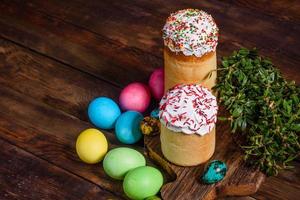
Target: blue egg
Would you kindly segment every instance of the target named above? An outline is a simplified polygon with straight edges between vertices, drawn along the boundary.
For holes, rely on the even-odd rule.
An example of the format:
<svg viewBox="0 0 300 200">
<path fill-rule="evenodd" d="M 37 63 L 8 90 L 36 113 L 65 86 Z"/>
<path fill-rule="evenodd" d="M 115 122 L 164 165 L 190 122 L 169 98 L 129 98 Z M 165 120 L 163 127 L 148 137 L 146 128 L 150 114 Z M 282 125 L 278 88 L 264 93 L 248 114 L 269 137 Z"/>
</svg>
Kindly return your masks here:
<svg viewBox="0 0 300 200">
<path fill-rule="evenodd" d="M 90 120 L 93 124 L 99 128 L 104 129 L 111 129 L 113 128 L 118 117 L 120 116 L 121 112 L 119 107 L 112 99 L 105 97 L 99 97 L 91 101 L 91 102 L 88 107 L 88 115 Z"/>
<path fill-rule="evenodd" d="M 150 114 L 150 116 L 154 118 L 159 119 L 159 109 L 158 108 L 153 110 L 152 111 Z"/>
<path fill-rule="evenodd" d="M 225 176 L 227 171 L 227 167 L 226 163 L 223 162 L 218 160 L 214 160 L 210 162 L 206 168 L 202 176 L 202 181 L 206 184 L 213 184 L 218 182 L 222 180 Z"/>
<path fill-rule="evenodd" d="M 124 113 L 123 113 L 118 119 L 116 123 L 115 130 L 116 136 L 120 142 L 127 144 L 133 144 L 140 140 L 142 137 L 142 133 L 140 129 L 140 123 L 143 119 L 143 115 L 138 112 L 134 111 L 128 111 Z"/>
</svg>

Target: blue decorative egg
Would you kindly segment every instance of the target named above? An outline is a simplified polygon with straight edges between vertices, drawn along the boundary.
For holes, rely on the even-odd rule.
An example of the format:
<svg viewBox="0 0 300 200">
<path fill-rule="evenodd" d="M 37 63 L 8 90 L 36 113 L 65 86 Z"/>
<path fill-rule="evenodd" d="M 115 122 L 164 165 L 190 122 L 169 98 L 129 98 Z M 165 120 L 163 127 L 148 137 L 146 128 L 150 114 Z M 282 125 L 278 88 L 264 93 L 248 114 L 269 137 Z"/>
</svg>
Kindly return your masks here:
<svg viewBox="0 0 300 200">
<path fill-rule="evenodd" d="M 134 111 L 127 111 L 122 114 L 118 119 L 115 126 L 115 131 L 117 139 L 121 142 L 127 144 L 133 144 L 140 140 L 142 137 L 142 133 L 140 129 L 140 123 L 143 119 L 143 115 L 141 113 Z"/>
<path fill-rule="evenodd" d="M 158 119 L 159 117 L 159 109 L 158 108 L 153 110 L 152 110 L 150 114 L 151 117 Z"/>
<path fill-rule="evenodd" d="M 202 181 L 206 184 L 213 184 L 218 182 L 222 180 L 225 176 L 227 171 L 227 167 L 225 163 L 221 161 L 217 160 L 214 160 L 210 162 L 206 168 L 203 175 L 202 176 Z"/>
<path fill-rule="evenodd" d="M 88 107 L 88 115 L 90 120 L 93 124 L 99 128 L 104 129 L 111 129 L 113 128 L 118 117 L 120 116 L 121 112 L 119 107 L 112 99 L 105 97 L 99 97 L 91 101 Z"/>
</svg>

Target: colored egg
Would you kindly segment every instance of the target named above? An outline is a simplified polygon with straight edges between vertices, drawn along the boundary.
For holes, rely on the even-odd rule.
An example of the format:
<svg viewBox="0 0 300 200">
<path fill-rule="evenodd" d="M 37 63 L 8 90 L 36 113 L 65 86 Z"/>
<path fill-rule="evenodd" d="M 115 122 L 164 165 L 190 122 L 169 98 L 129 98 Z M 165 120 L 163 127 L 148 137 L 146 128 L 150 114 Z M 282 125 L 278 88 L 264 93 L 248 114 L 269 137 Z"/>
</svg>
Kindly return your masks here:
<svg viewBox="0 0 300 200">
<path fill-rule="evenodd" d="M 161 200 L 161 198 L 157 196 L 152 196 L 145 199 L 146 200 Z"/>
<path fill-rule="evenodd" d="M 153 110 L 152 110 L 150 114 L 150 116 L 154 118 L 159 119 L 159 109 L 158 108 Z"/>
<path fill-rule="evenodd" d="M 90 128 L 91 129 L 87 129 L 80 133 L 80 134 L 77 139 L 76 144 L 76 151 L 80 159 L 86 163 L 93 164 L 100 162 L 104 157 L 106 153 L 108 148 L 108 144 L 105 135 L 100 131 L 96 129 Z"/>
<path fill-rule="evenodd" d="M 207 184 L 213 184 L 218 182 L 222 180 L 225 176 L 227 171 L 227 167 L 226 163 L 223 162 L 218 160 L 214 160 L 210 162 L 206 168 L 201 178 L 204 183 Z"/>
<path fill-rule="evenodd" d="M 139 152 L 133 149 L 125 147 L 119 147 L 121 148 L 116 148 L 108 152 L 105 157 L 103 161 L 103 168 L 107 175 L 115 179 L 122 180 L 123 180 L 125 176 L 128 171 L 141 166 L 145 166 L 146 165 L 146 161 L 143 155 Z"/>
<path fill-rule="evenodd" d="M 156 100 L 160 100 L 162 97 L 164 93 L 164 72 L 163 68 L 158 68 L 152 73 L 149 79 L 149 82 L 148 82 L 151 92 L 153 96 Z"/>
<path fill-rule="evenodd" d="M 111 129 L 113 128 L 118 117 L 120 116 L 121 112 L 119 107 L 112 99 L 105 97 L 99 97 L 91 101 L 91 102 L 88 107 L 88 115 L 90 120 L 93 124 L 99 128 L 104 129 Z"/>
<path fill-rule="evenodd" d="M 157 169 L 153 167 L 147 166 L 142 166 L 144 167 L 139 167 L 132 170 L 127 173 L 124 179 L 123 185 L 123 189 L 125 193 L 129 198 L 138 200 L 140 199 L 144 199 L 149 197 L 154 196 L 158 193 L 160 189 L 163 184 L 163 177 L 160 171 Z"/>
<path fill-rule="evenodd" d="M 128 111 L 121 114 L 116 123 L 115 129 L 115 133 L 118 140 L 123 143 L 126 144 L 133 144 L 140 140 L 142 137 L 142 133 L 140 129 L 140 123 L 143 119 L 143 115 L 138 112 L 134 111 Z"/>
<path fill-rule="evenodd" d="M 120 95 L 119 100 L 121 108 L 126 111 L 127 110 L 132 110 L 143 113 L 148 107 L 150 103 L 151 97 L 150 91 L 148 87 L 145 84 L 136 82 L 130 84 L 123 89 Z"/>
</svg>

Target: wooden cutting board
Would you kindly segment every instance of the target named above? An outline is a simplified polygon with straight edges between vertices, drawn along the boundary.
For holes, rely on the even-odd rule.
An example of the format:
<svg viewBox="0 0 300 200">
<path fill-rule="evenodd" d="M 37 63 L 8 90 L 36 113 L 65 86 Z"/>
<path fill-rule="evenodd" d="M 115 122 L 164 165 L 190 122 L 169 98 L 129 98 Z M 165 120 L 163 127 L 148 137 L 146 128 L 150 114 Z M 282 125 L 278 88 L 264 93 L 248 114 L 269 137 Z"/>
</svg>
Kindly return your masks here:
<svg viewBox="0 0 300 200">
<path fill-rule="evenodd" d="M 256 192 L 266 176 L 258 170 L 246 164 L 243 160 L 241 149 L 239 147 L 233 139 L 228 122 L 218 122 L 216 134 L 217 139 L 215 152 L 211 160 L 220 160 L 226 163 L 228 168 L 227 174 L 223 180 L 216 184 L 210 185 L 202 184 L 200 178 L 205 167 L 205 164 L 194 167 L 181 167 L 168 162 L 163 156 L 161 151 L 159 135 L 153 136 L 145 136 L 144 139 L 147 155 L 163 168 L 170 176 L 172 180 L 164 185 L 161 190 L 161 195 L 163 199 L 170 200 L 180 199 L 181 200 L 189 200 L 200 199 L 207 200 L 216 199 L 217 197 L 230 196 L 237 196 L 250 195 Z"/>
</svg>

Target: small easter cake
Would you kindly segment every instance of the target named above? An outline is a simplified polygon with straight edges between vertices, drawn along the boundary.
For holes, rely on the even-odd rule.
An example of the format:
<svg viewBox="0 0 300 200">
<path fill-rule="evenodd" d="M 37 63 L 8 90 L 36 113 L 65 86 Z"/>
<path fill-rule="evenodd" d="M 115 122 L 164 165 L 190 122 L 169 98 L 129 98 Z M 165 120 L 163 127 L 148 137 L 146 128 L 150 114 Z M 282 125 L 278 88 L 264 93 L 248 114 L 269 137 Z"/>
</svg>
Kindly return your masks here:
<svg viewBox="0 0 300 200">
<path fill-rule="evenodd" d="M 175 86 L 167 91 L 160 102 L 160 107 L 159 118 L 161 122 L 161 134 L 160 136 L 162 152 L 166 159 L 175 164 L 182 166 L 194 166 L 206 162 L 213 155 L 215 147 L 215 126 L 217 118 L 217 114 L 218 108 L 216 98 L 208 89 L 199 84 L 181 84 Z"/>
<path fill-rule="evenodd" d="M 219 30 L 212 16 L 204 11 L 196 9 L 184 9 L 172 13 L 167 19 L 162 31 L 163 31 L 164 51 L 164 56 L 165 90 L 169 89 L 175 85 L 185 83 L 200 83 L 209 89 L 210 89 L 215 85 L 217 76 L 216 71 L 217 66 L 216 53 L 218 41 Z M 208 76 L 211 71 L 215 72 Z"/>
</svg>

